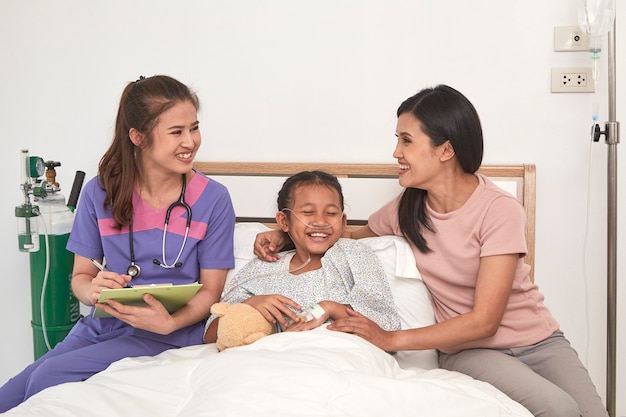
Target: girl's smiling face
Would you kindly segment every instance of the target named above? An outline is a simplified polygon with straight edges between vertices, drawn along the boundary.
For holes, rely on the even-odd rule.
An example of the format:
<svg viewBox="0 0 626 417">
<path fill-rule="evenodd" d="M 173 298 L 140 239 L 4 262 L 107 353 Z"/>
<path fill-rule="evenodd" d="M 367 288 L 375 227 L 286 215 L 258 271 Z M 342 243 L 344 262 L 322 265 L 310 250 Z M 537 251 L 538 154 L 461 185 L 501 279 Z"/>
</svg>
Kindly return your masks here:
<svg viewBox="0 0 626 417">
<path fill-rule="evenodd" d="M 342 212 L 340 195 L 335 189 L 322 185 L 315 185 L 309 184 L 296 186 L 292 192 L 291 207 L 277 214 L 277 221 L 282 230 L 289 234 L 296 248 L 296 257 L 305 261 L 310 254 L 312 260 L 319 260 L 330 247 L 335 244 L 342 234 L 347 222 L 346 217 Z"/>
</svg>

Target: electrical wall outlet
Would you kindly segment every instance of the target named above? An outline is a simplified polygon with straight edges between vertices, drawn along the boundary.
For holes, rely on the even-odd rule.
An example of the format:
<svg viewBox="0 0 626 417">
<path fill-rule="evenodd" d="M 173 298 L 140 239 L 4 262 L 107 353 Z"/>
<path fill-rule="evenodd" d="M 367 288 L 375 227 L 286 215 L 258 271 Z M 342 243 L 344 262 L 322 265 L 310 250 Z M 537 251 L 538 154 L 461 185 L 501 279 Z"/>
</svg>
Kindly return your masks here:
<svg viewBox="0 0 626 417">
<path fill-rule="evenodd" d="M 576 51 L 585 51 L 589 52 L 590 48 L 590 36 L 584 33 L 584 32 L 579 26 L 563 26 L 563 27 L 554 27 L 554 50 L 558 52 L 569 51 L 569 52 Z"/>
<path fill-rule="evenodd" d="M 552 68 L 551 73 L 551 93 L 591 93 L 595 92 L 595 82 L 592 76 L 592 69 L 589 67 L 572 67 L 568 68 Z"/>
</svg>

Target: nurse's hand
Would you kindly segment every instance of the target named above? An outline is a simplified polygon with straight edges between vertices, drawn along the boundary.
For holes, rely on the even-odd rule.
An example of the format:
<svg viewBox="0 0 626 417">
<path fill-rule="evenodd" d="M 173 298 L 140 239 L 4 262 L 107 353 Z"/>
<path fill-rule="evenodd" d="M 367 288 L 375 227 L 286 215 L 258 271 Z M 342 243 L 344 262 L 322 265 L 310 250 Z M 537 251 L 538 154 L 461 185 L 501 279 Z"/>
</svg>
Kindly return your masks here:
<svg viewBox="0 0 626 417">
<path fill-rule="evenodd" d="M 106 270 L 106 268 L 100 265 L 99 261 L 94 261 L 89 258 L 78 255 L 75 255 L 71 283 L 71 288 L 76 297 L 85 305 L 92 306 L 96 304 L 103 289 L 114 289 L 126 287 L 131 280 L 131 276 L 124 274 L 119 274 L 115 272 Z"/>
<path fill-rule="evenodd" d="M 128 306 L 111 299 L 108 300 L 104 303 L 97 303 L 96 306 L 115 317 L 133 327 L 159 334 L 166 335 L 175 330 L 174 325 L 174 320 L 170 314 L 161 303 L 156 298 L 149 294 L 144 294 L 143 299 L 147 305 L 145 306 Z"/>
<path fill-rule="evenodd" d="M 118 274 L 114 272 L 105 270 L 103 271 L 99 271 L 95 277 L 91 281 L 87 292 L 90 303 L 85 303 L 88 305 L 94 305 L 97 303 L 100 293 L 104 289 L 117 289 L 126 287 L 132 279 L 131 276 L 124 274 Z"/>
</svg>

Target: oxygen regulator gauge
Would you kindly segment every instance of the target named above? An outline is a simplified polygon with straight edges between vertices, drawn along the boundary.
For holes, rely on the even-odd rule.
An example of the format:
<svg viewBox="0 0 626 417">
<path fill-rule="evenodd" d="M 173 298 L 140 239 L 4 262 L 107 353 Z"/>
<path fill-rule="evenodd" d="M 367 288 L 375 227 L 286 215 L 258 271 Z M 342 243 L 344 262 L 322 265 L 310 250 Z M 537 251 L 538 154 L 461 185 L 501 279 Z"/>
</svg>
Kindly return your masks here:
<svg viewBox="0 0 626 417">
<path fill-rule="evenodd" d="M 40 157 L 33 156 L 29 157 L 28 170 L 28 176 L 32 178 L 38 178 L 44 175 L 45 171 L 45 165 L 44 160 Z"/>
</svg>

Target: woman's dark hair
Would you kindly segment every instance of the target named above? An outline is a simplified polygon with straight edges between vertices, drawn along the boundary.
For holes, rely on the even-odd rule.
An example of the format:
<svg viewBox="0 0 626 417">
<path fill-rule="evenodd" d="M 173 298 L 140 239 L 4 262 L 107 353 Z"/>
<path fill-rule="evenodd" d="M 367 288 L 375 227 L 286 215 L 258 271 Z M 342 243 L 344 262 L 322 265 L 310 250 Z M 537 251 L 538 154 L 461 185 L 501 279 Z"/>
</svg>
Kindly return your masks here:
<svg viewBox="0 0 626 417">
<path fill-rule="evenodd" d="M 438 146 L 450 140 L 457 160 L 462 170 L 467 173 L 475 173 L 482 163 L 483 151 L 483 137 L 480 119 L 476 110 L 470 101 L 458 91 L 446 85 L 439 85 L 433 88 L 426 88 L 404 101 L 397 110 L 397 116 L 406 113 L 411 113 L 420 123 L 422 131 L 430 138 L 433 146 Z M 427 253 L 431 250 L 422 234 L 424 228 L 435 231 L 425 209 L 426 190 L 414 188 L 407 188 L 402 195 L 398 209 L 399 223 L 402 233 L 423 253 Z"/>
<path fill-rule="evenodd" d="M 342 212 L 344 209 L 344 199 L 341 185 L 335 176 L 325 172 L 316 170 L 314 171 L 302 171 L 287 178 L 278 194 L 277 203 L 278 210 L 281 211 L 290 206 L 293 201 L 293 192 L 297 187 L 307 185 L 318 185 L 333 189 L 338 192 Z"/>
<path fill-rule="evenodd" d="M 99 180 L 100 184 L 106 192 L 104 203 L 105 208 L 110 208 L 118 228 L 130 223 L 133 210 L 132 205 L 132 193 L 135 186 L 141 181 L 140 156 L 143 147 L 149 147 L 152 143 L 152 130 L 158 123 L 159 116 L 176 104 L 187 101 L 192 103 L 198 111 L 199 101 L 195 93 L 191 92 L 187 86 L 171 77 L 162 75 L 157 75 L 150 77 L 141 77 L 137 81 L 129 83 L 122 93 L 118 110 L 113 140 L 109 148 L 100 160 L 99 167 Z M 144 146 L 138 147 L 130 140 L 129 132 L 132 127 L 144 135 L 146 139 Z"/>
</svg>

